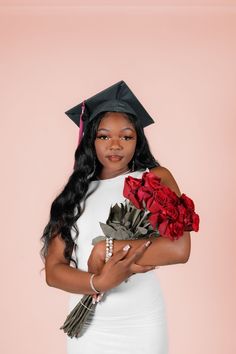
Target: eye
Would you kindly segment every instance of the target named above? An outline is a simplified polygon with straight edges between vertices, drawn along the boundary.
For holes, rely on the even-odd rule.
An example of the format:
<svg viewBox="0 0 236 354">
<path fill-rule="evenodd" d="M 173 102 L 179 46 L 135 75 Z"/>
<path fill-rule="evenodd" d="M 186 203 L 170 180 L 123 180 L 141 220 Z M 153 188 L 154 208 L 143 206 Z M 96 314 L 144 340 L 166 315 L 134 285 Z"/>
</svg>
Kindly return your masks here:
<svg viewBox="0 0 236 354">
<path fill-rule="evenodd" d="M 96 138 L 102 140 L 107 140 L 110 138 L 106 135 L 99 135 L 101 136 L 97 136 Z"/>
<path fill-rule="evenodd" d="M 120 138 L 123 140 L 124 140 L 128 141 L 134 139 L 134 137 L 130 136 L 124 136 Z"/>
</svg>

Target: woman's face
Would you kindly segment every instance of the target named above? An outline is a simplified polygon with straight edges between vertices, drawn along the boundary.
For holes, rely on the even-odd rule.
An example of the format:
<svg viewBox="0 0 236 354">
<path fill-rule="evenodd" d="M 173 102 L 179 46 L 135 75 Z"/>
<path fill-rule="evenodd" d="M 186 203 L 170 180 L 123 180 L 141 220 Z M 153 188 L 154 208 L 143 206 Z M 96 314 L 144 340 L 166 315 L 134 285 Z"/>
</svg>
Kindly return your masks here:
<svg viewBox="0 0 236 354">
<path fill-rule="evenodd" d="M 103 179 L 110 178 L 116 176 L 125 172 L 129 169 L 128 164 L 131 160 L 134 154 L 136 146 L 137 139 L 137 135 L 134 127 L 132 123 L 122 113 L 114 112 L 108 112 L 102 119 L 98 127 L 95 140 L 95 148 L 97 157 L 103 167 L 101 173 L 100 178 Z"/>
</svg>

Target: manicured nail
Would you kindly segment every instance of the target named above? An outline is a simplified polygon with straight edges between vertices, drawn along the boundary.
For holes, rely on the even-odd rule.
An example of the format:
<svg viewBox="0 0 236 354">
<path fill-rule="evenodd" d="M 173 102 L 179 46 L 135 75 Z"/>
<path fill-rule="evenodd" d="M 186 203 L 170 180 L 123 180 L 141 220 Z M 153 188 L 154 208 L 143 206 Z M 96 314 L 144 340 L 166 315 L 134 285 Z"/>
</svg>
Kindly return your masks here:
<svg viewBox="0 0 236 354">
<path fill-rule="evenodd" d="M 100 302 L 100 301 L 102 297 L 100 293 L 97 297 L 97 303 Z"/>
<path fill-rule="evenodd" d="M 92 300 L 92 304 L 95 304 L 96 302 L 96 300 L 93 296 Z"/>
<path fill-rule="evenodd" d="M 147 248 L 151 243 L 150 239 L 149 241 L 146 242 L 145 245 Z"/>
<path fill-rule="evenodd" d="M 131 246 L 128 244 L 127 245 L 123 247 L 123 251 L 128 251 L 129 250 Z"/>
</svg>

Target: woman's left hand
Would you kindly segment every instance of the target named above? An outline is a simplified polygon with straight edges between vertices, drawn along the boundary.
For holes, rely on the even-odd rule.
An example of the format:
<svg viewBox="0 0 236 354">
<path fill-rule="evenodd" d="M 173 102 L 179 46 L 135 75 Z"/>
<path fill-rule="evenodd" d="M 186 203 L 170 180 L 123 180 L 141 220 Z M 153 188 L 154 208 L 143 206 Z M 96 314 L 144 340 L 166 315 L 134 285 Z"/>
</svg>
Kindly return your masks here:
<svg viewBox="0 0 236 354">
<path fill-rule="evenodd" d="M 106 245 L 105 241 L 99 241 L 93 248 L 87 263 L 88 265 L 88 271 L 95 274 L 100 274 L 105 264 L 105 253 Z M 132 273 L 137 273 L 144 272 L 144 267 L 146 266 L 147 267 L 146 271 L 150 270 L 151 265 L 142 265 L 142 266 L 135 263 L 131 266 Z M 114 239 L 113 244 L 113 252 L 114 254 L 125 246 L 127 242 L 126 240 L 122 240 L 116 241 Z M 131 247 L 131 249 L 127 258 L 131 257 L 132 255 L 136 250 L 144 241 L 140 238 L 138 245 L 136 243 L 136 247 Z M 129 240 L 129 244 L 132 246 L 132 242 L 138 241 L 136 240 Z M 152 266 L 154 270 L 154 268 L 156 267 Z"/>
</svg>

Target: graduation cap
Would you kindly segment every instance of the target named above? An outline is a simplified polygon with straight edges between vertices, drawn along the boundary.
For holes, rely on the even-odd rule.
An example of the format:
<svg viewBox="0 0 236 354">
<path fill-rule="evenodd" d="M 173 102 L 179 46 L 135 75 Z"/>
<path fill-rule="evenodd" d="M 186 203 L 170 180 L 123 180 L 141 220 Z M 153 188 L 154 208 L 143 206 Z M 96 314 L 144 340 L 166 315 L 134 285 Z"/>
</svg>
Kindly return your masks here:
<svg viewBox="0 0 236 354">
<path fill-rule="evenodd" d="M 142 126 L 145 127 L 155 122 L 154 121 L 124 81 L 119 81 L 119 82 L 98 93 L 90 98 L 86 100 L 74 107 L 65 112 L 66 115 L 69 116 L 76 125 L 80 127 L 80 136 L 79 141 L 81 140 L 83 132 L 83 124 L 85 125 L 89 122 L 97 117 L 99 113 L 108 112 L 119 112 L 124 113 L 131 114 L 141 121 Z"/>
</svg>

